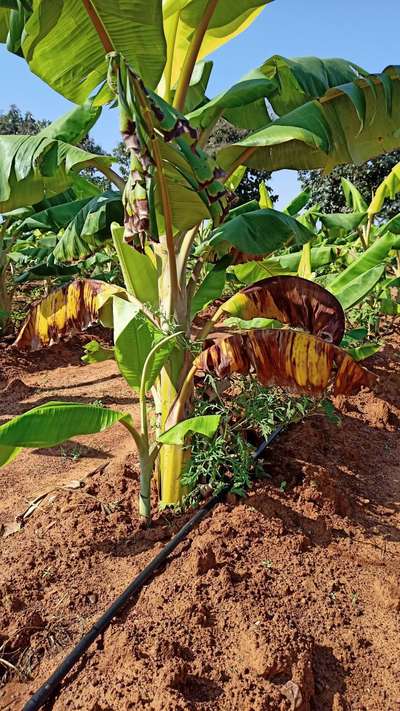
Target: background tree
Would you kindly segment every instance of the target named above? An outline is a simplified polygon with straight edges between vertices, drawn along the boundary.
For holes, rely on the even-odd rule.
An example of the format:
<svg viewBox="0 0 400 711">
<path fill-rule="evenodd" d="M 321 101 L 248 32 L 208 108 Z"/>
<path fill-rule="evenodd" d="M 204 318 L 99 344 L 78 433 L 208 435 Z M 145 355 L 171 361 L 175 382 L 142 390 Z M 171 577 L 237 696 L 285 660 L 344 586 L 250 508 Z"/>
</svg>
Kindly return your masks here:
<svg viewBox="0 0 400 711">
<path fill-rule="evenodd" d="M 261 181 L 265 182 L 273 204 L 278 199 L 278 195 L 272 195 L 272 189 L 268 183 L 271 178 L 271 172 L 248 169 L 238 188 L 235 192 L 239 200 L 236 204 L 243 204 L 253 199 L 258 200 L 259 196 L 259 185 Z M 223 118 L 220 118 L 211 134 L 209 141 L 205 149 L 208 154 L 214 158 L 219 149 L 242 139 L 250 132 L 235 127 Z M 124 179 L 128 179 L 130 170 L 129 163 L 129 155 L 123 142 L 120 142 L 114 150 L 113 153 L 120 172 Z"/>
<path fill-rule="evenodd" d="M 366 202 L 369 203 L 376 189 L 396 164 L 400 162 L 400 151 L 396 150 L 390 153 L 381 155 L 358 166 L 352 165 L 344 165 L 336 167 L 329 175 L 324 175 L 321 170 L 299 171 L 299 177 L 302 188 L 310 190 L 312 203 L 318 203 L 324 213 L 343 212 L 347 210 L 340 180 L 342 176 L 350 180 L 358 188 Z M 380 218 L 384 220 L 389 219 L 400 212 L 400 193 L 395 199 L 386 201 L 380 214 Z"/>
</svg>

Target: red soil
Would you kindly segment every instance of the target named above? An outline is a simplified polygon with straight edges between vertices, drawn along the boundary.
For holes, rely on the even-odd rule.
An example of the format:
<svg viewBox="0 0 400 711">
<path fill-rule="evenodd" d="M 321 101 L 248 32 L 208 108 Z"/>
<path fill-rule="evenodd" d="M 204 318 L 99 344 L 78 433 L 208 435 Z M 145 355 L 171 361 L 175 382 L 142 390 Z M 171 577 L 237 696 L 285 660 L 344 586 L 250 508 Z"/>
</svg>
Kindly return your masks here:
<svg viewBox="0 0 400 711">
<path fill-rule="evenodd" d="M 375 393 L 365 392 L 336 402 L 343 418 L 339 428 L 318 415 L 292 428 L 277 441 L 265 457 L 271 480 L 256 485 L 247 500 L 222 504 L 179 547 L 165 566 L 72 671 L 49 709 L 95 711 L 151 710 L 156 711 L 216 710 L 227 711 L 400 711 L 399 619 L 400 605 L 400 474 L 399 465 L 400 369 L 399 332 L 370 363 L 381 379 Z M 65 483 L 85 480 L 80 488 L 57 488 L 30 517 L 22 530 L 1 539 L 0 600 L 0 710 L 19 710 L 96 619 L 189 516 L 160 515 L 148 532 L 140 529 L 136 516 L 137 470 L 128 435 L 119 427 L 53 450 L 26 452 L 1 472 L 0 525 L 11 522 L 37 494 Z M 111 362 L 85 367 L 79 366 L 79 341 L 52 349 L 52 356 L 40 354 L 22 359 L 9 352 L 0 354 L 1 421 L 47 399 L 101 400 L 105 404 L 137 413 L 131 394 Z M 1 658 L 17 666 L 18 674 L 1 664 Z"/>
</svg>

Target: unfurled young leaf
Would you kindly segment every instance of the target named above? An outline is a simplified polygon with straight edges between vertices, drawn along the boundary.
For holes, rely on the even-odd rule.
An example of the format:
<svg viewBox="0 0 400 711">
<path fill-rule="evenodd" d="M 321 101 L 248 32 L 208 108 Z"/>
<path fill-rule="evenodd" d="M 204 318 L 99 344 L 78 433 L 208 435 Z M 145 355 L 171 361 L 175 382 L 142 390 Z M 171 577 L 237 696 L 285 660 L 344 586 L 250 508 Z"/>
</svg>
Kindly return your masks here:
<svg viewBox="0 0 400 711">
<path fill-rule="evenodd" d="M 269 194 L 266 186 L 264 182 L 261 182 L 259 186 L 259 205 L 260 209 L 273 209 L 273 204 Z"/>
<path fill-rule="evenodd" d="M 373 217 L 375 214 L 379 213 L 383 206 L 385 199 L 394 199 L 396 195 L 400 190 L 400 163 L 399 163 L 393 167 L 393 168 L 389 174 L 376 189 L 375 194 L 368 208 L 368 213 L 369 217 Z"/>
<path fill-rule="evenodd" d="M 350 208 L 355 212 L 366 212 L 368 207 L 365 201 L 360 192 L 352 182 L 346 178 L 342 176 L 341 179 L 341 184 L 344 195 L 345 196 L 346 206 Z"/>
</svg>

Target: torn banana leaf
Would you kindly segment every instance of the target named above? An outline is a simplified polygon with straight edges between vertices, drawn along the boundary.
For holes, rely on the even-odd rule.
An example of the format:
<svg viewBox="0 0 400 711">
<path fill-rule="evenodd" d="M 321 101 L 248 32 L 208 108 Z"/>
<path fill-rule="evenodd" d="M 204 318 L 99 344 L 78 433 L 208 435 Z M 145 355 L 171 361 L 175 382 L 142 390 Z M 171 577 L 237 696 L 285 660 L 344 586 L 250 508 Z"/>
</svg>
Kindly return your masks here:
<svg viewBox="0 0 400 711">
<path fill-rule="evenodd" d="M 92 324 L 101 319 L 105 325 L 109 325 L 107 303 L 114 294 L 127 294 L 123 288 L 100 281 L 89 279 L 78 279 L 52 292 L 33 306 L 19 333 L 14 345 L 21 349 L 33 351 L 57 343 L 63 338 L 68 337 L 87 328 Z"/>
<path fill-rule="evenodd" d="M 236 334 L 220 340 L 201 353 L 196 362 L 199 370 L 213 374 L 219 378 L 226 378 L 236 373 L 244 375 L 253 372 L 263 386 L 276 386 L 290 389 L 295 392 L 316 395 L 323 393 L 332 381 L 334 385 L 334 395 L 356 393 L 362 386 L 371 387 L 375 380 L 375 376 L 359 365 L 342 349 L 315 336 L 287 329 L 278 330 L 255 330 L 242 334 Z"/>
<path fill-rule="evenodd" d="M 319 285 L 300 277 L 292 276 L 275 276 L 263 280 L 238 292 L 222 305 L 221 309 L 232 316 L 248 320 L 255 318 L 272 318 L 295 327 L 299 327 L 327 341 L 339 344 L 344 334 L 345 322 L 343 309 L 336 297 Z"/>
</svg>

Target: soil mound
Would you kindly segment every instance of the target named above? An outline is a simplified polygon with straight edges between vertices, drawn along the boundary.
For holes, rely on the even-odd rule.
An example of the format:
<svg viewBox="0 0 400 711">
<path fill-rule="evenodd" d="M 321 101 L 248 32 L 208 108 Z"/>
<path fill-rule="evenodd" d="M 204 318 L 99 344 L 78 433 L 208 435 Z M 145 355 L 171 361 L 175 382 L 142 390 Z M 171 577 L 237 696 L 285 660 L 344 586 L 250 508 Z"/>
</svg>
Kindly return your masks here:
<svg viewBox="0 0 400 711">
<path fill-rule="evenodd" d="M 221 505 L 177 548 L 170 561 L 143 590 L 67 678 L 56 699 L 48 706 L 56 711 L 142 711 L 396 711 L 400 709 L 399 626 L 400 596 L 400 486 L 398 421 L 400 404 L 399 334 L 394 334 L 384 351 L 373 358 L 371 365 L 380 376 L 378 391 L 336 400 L 342 419 L 338 426 L 317 415 L 295 426 L 280 437 L 266 455 L 264 464 L 271 478 L 255 485 L 247 500 Z M 16 667 L 0 666 L 0 708 L 20 710 L 30 695 L 47 677 L 93 622 L 190 516 L 159 515 L 150 531 L 141 530 L 136 517 L 137 476 L 136 461 L 124 432 L 116 429 L 80 443 L 89 450 L 77 460 L 60 452 L 28 453 L 4 470 L 0 522 L 15 517 L 40 490 L 53 490 L 27 520 L 21 531 L 1 540 L 0 606 L 0 657 Z M 45 378 L 52 398 L 62 399 L 71 386 L 76 399 L 88 397 L 88 382 L 96 381 L 94 396 L 136 410 L 110 362 L 84 368 L 71 364 L 58 369 L 17 375 L 30 390 L 19 405 L 25 409 L 44 397 L 39 385 Z M 7 402 L 1 414 L 10 416 Z M 83 483 L 67 488 L 70 481 Z"/>
</svg>

